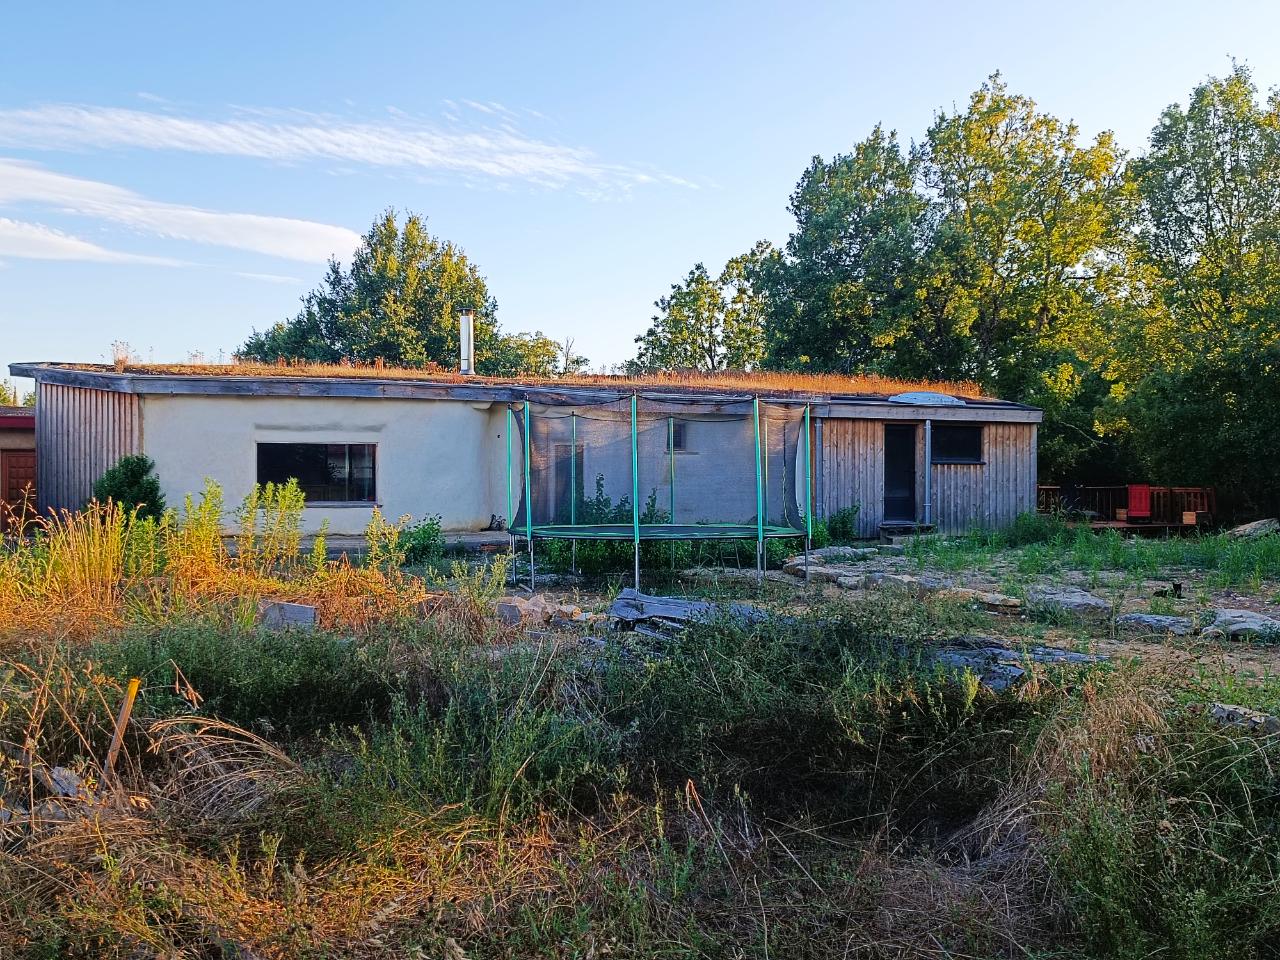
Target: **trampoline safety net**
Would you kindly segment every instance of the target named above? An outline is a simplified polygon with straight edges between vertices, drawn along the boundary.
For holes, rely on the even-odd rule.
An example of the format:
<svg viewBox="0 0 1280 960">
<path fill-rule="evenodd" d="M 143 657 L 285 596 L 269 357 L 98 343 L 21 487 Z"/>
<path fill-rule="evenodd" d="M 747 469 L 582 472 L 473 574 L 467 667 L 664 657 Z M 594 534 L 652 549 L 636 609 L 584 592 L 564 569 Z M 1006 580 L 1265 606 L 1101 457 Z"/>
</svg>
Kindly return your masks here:
<svg viewBox="0 0 1280 960">
<path fill-rule="evenodd" d="M 727 400 L 651 398 L 635 395 L 589 403 L 516 402 L 508 406 L 508 513 L 512 534 L 529 538 L 644 540 L 659 539 L 757 539 L 811 536 L 812 530 L 808 406 L 748 398 Z"/>
</svg>

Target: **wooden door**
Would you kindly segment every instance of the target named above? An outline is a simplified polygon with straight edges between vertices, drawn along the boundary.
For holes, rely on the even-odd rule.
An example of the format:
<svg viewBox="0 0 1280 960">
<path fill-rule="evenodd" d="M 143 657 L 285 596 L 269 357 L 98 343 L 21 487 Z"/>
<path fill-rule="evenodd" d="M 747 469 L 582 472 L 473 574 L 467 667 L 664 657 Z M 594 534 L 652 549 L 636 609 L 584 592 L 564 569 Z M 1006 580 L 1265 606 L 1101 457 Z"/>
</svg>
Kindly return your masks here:
<svg viewBox="0 0 1280 960">
<path fill-rule="evenodd" d="M 34 451 L 1 451 L 0 456 L 0 501 L 4 502 L 0 509 L 0 525 L 6 525 L 15 517 L 29 516 L 34 513 L 36 506 L 36 455 Z"/>
</svg>

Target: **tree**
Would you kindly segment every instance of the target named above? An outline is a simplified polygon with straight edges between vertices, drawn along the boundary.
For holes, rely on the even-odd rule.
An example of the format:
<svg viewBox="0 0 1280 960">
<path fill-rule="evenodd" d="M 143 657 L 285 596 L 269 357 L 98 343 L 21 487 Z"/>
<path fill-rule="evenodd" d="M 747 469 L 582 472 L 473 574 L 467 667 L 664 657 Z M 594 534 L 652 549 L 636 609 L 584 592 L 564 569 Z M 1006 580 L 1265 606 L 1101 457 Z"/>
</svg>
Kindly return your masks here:
<svg viewBox="0 0 1280 960">
<path fill-rule="evenodd" d="M 828 161 L 815 156 L 792 194 L 789 208 L 797 223 L 783 253 L 761 263 L 761 283 L 767 293 L 769 364 L 776 367 L 843 371 L 890 369 L 902 371 L 893 348 L 931 350 L 918 338 L 922 332 L 918 320 L 923 284 L 923 254 L 932 237 L 929 202 L 916 188 L 916 164 L 902 153 L 895 135 L 877 126 L 867 139 Z"/>
<path fill-rule="evenodd" d="M 21 395 L 12 380 L 6 378 L 0 381 L 0 406 L 16 406 L 35 407 L 35 395 L 33 391 Z"/>
<path fill-rule="evenodd" d="M 554 376 L 555 364 L 549 361 L 548 340 L 540 334 L 502 335 L 496 320 L 497 306 L 477 268 L 458 247 L 429 234 L 423 217 L 410 213 L 401 227 L 394 210 L 388 210 L 371 226 L 354 255 L 349 271 L 333 259 L 322 284 L 304 297 L 299 314 L 260 333 L 256 331 L 238 351 L 241 357 L 270 363 L 280 358 L 329 363 L 346 359 L 367 362 L 378 360 L 407 366 L 455 368 L 459 354 L 459 310 L 468 307 L 474 309 L 476 369 L 481 374 L 510 375 L 525 373 Z"/>
<path fill-rule="evenodd" d="M 1261 105 L 1247 69 L 1237 66 L 1226 78 L 1212 78 L 1194 89 L 1187 106 L 1168 106 L 1152 133 L 1149 151 L 1129 168 L 1140 199 L 1133 255 L 1130 316 L 1116 325 L 1112 417 L 1117 429 L 1126 431 L 1151 477 L 1171 482 L 1215 484 L 1245 510 L 1280 510 L 1280 461 L 1270 454 L 1280 430 L 1276 399 L 1280 392 L 1280 95 Z"/>
<path fill-rule="evenodd" d="M 625 366 L 629 373 L 640 373 L 667 370 L 694 370 L 708 372 L 727 369 L 747 369 L 757 366 L 764 357 L 763 309 L 762 294 L 756 282 L 759 264 L 771 254 L 770 246 L 762 241 L 750 251 L 729 261 L 718 276 L 713 278 L 702 263 L 696 264 L 683 281 L 672 286 L 670 294 L 654 302 L 659 311 L 647 332 L 635 338 L 640 347 L 635 358 Z"/>
</svg>

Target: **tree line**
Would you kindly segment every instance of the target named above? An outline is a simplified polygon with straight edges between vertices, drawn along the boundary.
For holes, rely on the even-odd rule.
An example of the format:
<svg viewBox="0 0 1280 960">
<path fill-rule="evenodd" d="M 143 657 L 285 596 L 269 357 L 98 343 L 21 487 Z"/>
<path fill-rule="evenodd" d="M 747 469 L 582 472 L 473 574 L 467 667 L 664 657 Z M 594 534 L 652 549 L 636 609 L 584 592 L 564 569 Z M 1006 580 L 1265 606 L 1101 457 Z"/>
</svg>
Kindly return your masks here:
<svg viewBox="0 0 1280 960">
<path fill-rule="evenodd" d="M 972 381 L 993 395 L 1042 407 L 1041 476 L 1045 481 L 1105 483 L 1132 480 L 1217 486 L 1242 512 L 1280 508 L 1280 94 L 1261 99 L 1246 67 L 1239 66 L 1196 87 L 1186 104 L 1172 104 L 1157 118 L 1144 152 L 1128 157 L 1108 132 L 1085 142 L 1074 124 L 1055 118 L 993 76 L 970 96 L 966 110 L 940 111 L 920 142 L 906 145 L 880 125 L 847 153 L 812 160 L 789 199 L 795 227 L 781 249 L 762 241 L 715 276 L 700 263 L 662 299 L 628 369 L 748 367 L 838 372 L 871 371 L 903 377 Z"/>
<path fill-rule="evenodd" d="M 907 144 L 879 125 L 846 153 L 812 159 L 789 199 L 794 229 L 781 247 L 762 241 L 715 273 L 700 263 L 655 303 L 657 311 L 625 368 L 630 372 L 748 368 L 881 373 L 898 377 L 972 381 L 992 395 L 1044 408 L 1040 473 L 1044 481 L 1105 483 L 1132 480 L 1217 486 L 1241 511 L 1280 510 L 1280 156 L 1280 94 L 1262 99 L 1246 67 L 1237 65 L 1226 77 L 1209 79 L 1157 117 L 1144 151 L 1128 156 L 1108 132 L 1089 139 L 992 75 L 960 109 L 938 112 L 920 142 Z M 584 370 L 587 360 L 543 333 L 503 333 L 485 280 L 460 249 L 429 234 L 423 219 L 410 213 L 402 226 L 390 209 L 370 229 L 347 270 L 335 261 L 295 316 L 251 337 L 238 351 L 245 359 L 385 362 L 452 369 L 458 358 L 457 310 L 474 308 L 477 370 L 484 374 L 554 376 Z"/>
</svg>

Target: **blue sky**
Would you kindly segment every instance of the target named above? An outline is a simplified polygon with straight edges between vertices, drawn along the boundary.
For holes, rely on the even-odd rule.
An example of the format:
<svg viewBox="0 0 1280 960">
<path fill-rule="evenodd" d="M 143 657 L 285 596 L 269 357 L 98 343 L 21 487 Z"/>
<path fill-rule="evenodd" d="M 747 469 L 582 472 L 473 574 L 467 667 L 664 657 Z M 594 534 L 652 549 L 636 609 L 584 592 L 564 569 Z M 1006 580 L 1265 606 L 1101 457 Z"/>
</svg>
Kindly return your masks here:
<svg viewBox="0 0 1280 960">
<path fill-rule="evenodd" d="M 503 328 L 572 337 L 596 367 L 625 360 L 652 313 L 651 303 L 698 260 L 714 268 L 762 238 L 782 243 L 788 234 L 787 197 L 811 156 L 846 150 L 879 120 L 909 140 L 920 136 L 937 108 L 958 105 L 992 71 L 1089 136 L 1110 128 L 1128 150 L 1140 150 L 1161 109 L 1236 59 L 1249 64 L 1261 89 L 1280 84 L 1280 5 L 1269 3 L 696 3 L 594 4 L 258 3 L 21 4 L 8 8 L 0 34 L 0 365 L 17 360 L 104 360 L 116 339 L 156 362 L 229 353 L 252 330 L 294 314 L 299 297 L 320 279 L 329 253 L 347 259 L 356 238 L 387 205 L 426 214 L 433 233 L 460 243 L 487 276 Z"/>
</svg>

